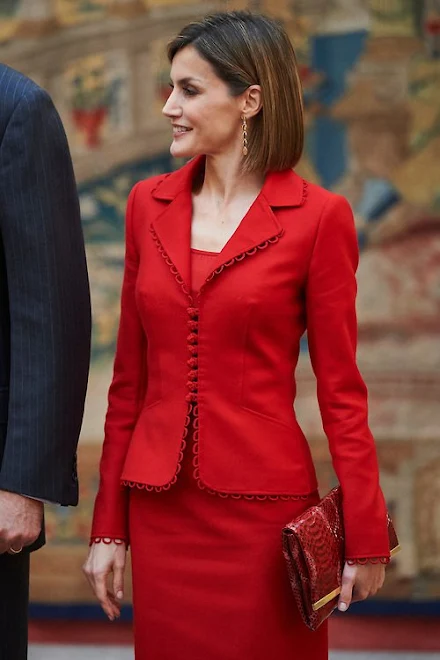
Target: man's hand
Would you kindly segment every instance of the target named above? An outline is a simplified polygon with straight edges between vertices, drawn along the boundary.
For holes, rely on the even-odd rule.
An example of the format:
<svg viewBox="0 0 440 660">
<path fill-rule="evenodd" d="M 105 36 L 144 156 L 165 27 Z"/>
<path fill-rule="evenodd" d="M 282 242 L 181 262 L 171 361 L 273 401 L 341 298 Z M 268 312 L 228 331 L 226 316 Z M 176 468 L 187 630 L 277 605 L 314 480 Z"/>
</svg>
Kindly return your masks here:
<svg viewBox="0 0 440 660">
<path fill-rule="evenodd" d="M 342 591 L 338 603 L 338 607 L 340 611 L 346 611 L 352 602 L 361 601 L 376 594 L 382 588 L 385 578 L 385 566 L 380 563 L 368 563 L 364 565 L 350 565 L 346 563 L 344 569 L 342 579 Z"/>
<path fill-rule="evenodd" d="M 32 544 L 38 537 L 42 529 L 43 509 L 43 503 L 15 493 L 0 490 L 0 553 L 19 551 L 24 547 Z"/>
</svg>

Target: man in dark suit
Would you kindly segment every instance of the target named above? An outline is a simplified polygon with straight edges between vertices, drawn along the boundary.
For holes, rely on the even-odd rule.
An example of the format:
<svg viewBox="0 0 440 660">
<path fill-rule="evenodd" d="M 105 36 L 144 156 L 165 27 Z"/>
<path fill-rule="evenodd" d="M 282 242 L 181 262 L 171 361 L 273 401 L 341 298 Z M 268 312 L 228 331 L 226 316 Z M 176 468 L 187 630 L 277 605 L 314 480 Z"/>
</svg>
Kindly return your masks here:
<svg viewBox="0 0 440 660">
<path fill-rule="evenodd" d="M 76 450 L 82 420 L 90 354 L 90 302 L 88 280 L 77 193 L 67 140 L 58 114 L 48 94 L 26 77 L 0 63 L 0 660 L 21 660 L 27 658 L 27 617 L 29 574 L 29 553 L 44 544 L 43 501 L 76 506 L 78 498 Z"/>
</svg>

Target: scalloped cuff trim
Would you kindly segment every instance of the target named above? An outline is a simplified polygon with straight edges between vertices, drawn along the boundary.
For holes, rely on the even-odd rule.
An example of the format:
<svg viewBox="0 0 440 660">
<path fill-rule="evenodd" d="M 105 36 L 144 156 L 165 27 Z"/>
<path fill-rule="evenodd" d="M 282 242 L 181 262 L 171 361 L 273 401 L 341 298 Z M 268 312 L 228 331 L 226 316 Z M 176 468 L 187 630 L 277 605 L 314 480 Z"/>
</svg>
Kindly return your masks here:
<svg viewBox="0 0 440 660">
<path fill-rule="evenodd" d="M 368 557 L 366 558 L 347 558 L 346 560 L 347 564 L 352 565 L 380 564 L 388 564 L 390 561 L 390 557 Z"/>
<path fill-rule="evenodd" d="M 122 538 L 104 537 L 95 536 L 90 538 L 89 546 L 96 544 L 102 543 L 108 545 L 112 544 L 113 543 L 117 545 L 121 545 L 125 544 L 128 545 L 127 540 Z"/>
</svg>

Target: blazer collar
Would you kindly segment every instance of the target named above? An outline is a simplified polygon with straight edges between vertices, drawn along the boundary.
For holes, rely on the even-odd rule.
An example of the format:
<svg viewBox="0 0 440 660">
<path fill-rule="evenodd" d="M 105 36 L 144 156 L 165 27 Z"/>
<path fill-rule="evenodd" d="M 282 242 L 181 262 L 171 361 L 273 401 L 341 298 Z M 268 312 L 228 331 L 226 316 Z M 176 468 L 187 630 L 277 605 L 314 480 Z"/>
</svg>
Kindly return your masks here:
<svg viewBox="0 0 440 660">
<path fill-rule="evenodd" d="M 305 191 L 307 185 L 305 181 L 291 169 L 278 172 L 269 172 L 266 176 L 260 195 L 264 196 L 270 207 L 293 207 L 300 206 L 304 203 Z M 196 174 L 204 167 L 205 156 L 198 156 L 191 160 L 181 168 L 169 174 L 159 182 L 152 192 L 154 198 L 166 201 L 172 201 L 178 193 L 187 188 L 191 190 L 192 182 Z"/>
<path fill-rule="evenodd" d="M 280 236 L 283 230 L 272 208 L 301 206 L 304 201 L 305 181 L 290 169 L 280 172 L 268 172 L 261 191 L 236 230 L 213 263 L 213 271 L 220 272 L 223 265 L 246 253 L 255 249 Z M 204 165 L 204 157 L 197 157 L 178 170 L 168 175 L 158 183 L 151 193 L 155 199 L 168 202 L 163 211 L 154 218 L 151 225 L 166 255 L 171 261 L 183 281 L 187 291 L 191 291 L 191 256 L 192 182 L 195 176 Z"/>
</svg>

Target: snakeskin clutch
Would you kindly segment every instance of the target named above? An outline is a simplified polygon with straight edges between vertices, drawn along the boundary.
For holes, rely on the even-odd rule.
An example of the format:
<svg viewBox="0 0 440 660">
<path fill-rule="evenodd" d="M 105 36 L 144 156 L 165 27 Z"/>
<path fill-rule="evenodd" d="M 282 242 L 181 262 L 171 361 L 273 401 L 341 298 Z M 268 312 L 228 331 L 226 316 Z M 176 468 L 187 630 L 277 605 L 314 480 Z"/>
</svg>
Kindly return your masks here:
<svg viewBox="0 0 440 660">
<path fill-rule="evenodd" d="M 337 600 L 341 590 L 342 574 L 345 562 L 344 553 L 344 534 L 342 508 L 342 496 L 341 487 L 333 488 L 316 506 L 310 507 L 299 517 L 287 525 L 282 532 L 283 551 L 286 562 L 291 587 L 300 613 L 306 625 L 312 630 L 316 630 L 331 613 L 337 605 Z M 400 550 L 396 533 L 390 517 L 388 515 L 388 526 L 391 556 Z"/>
</svg>

